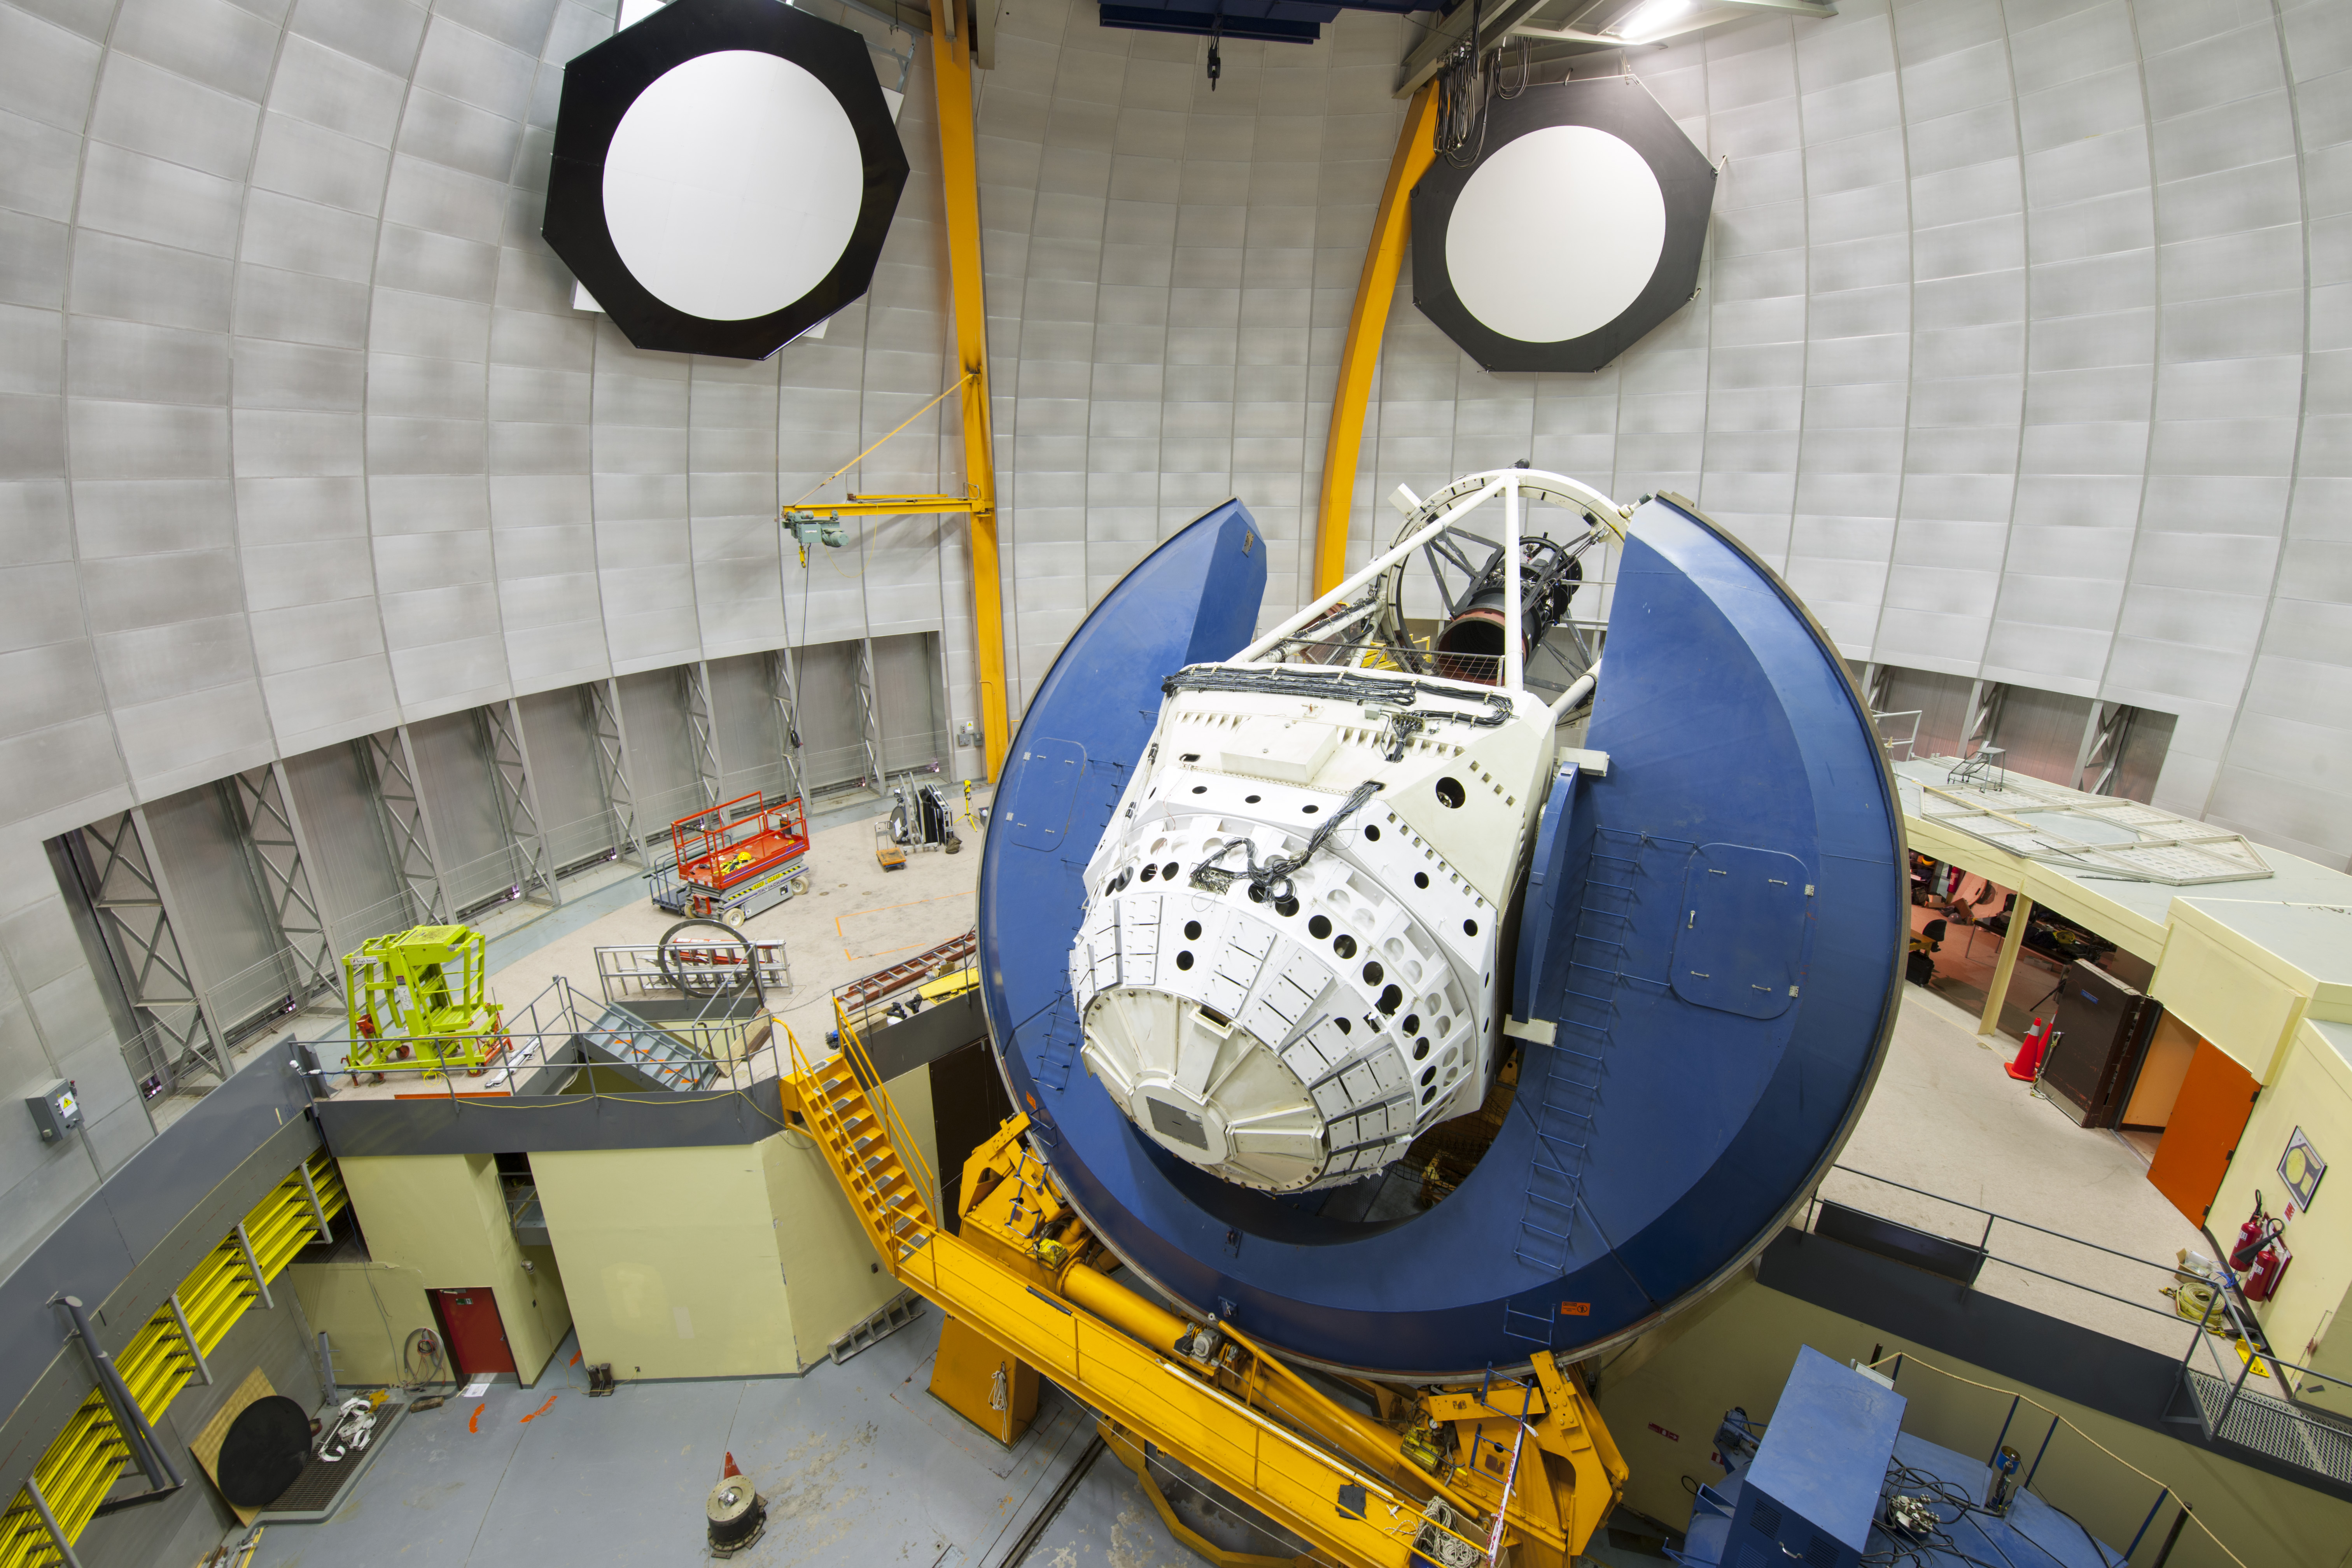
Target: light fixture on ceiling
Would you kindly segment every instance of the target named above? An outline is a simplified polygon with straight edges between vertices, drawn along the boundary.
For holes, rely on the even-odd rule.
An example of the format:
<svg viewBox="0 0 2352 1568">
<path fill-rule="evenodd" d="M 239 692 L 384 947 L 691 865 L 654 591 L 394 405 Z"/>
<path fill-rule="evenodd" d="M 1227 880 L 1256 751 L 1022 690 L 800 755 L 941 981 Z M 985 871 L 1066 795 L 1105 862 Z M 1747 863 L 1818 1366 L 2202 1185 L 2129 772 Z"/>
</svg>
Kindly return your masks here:
<svg viewBox="0 0 2352 1568">
<path fill-rule="evenodd" d="M 1664 32 L 1693 9 L 1692 0 L 1646 0 L 1609 30 L 1629 42 L 1644 42 Z"/>
</svg>

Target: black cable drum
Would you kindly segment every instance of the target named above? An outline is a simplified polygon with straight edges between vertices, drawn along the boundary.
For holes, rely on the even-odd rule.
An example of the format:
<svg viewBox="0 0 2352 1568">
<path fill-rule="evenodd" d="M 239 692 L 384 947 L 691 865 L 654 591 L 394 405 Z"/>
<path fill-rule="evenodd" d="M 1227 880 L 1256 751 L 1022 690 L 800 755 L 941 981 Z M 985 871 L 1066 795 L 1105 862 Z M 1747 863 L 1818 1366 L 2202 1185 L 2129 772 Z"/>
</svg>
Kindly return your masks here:
<svg viewBox="0 0 2352 1568">
<path fill-rule="evenodd" d="M 706 1503 L 709 1544 L 715 1555 L 728 1556 L 749 1546 L 762 1531 L 766 1519 L 763 1500 L 757 1494 L 748 1478 L 738 1475 L 722 1479 L 713 1489 Z"/>
<path fill-rule="evenodd" d="M 282 1395 L 270 1395 L 256 1401 L 235 1418 L 226 1434 L 215 1464 L 215 1481 L 223 1496 L 234 1508 L 260 1509 L 278 1500 L 301 1473 L 310 1455 L 310 1416 L 299 1403 Z"/>
</svg>

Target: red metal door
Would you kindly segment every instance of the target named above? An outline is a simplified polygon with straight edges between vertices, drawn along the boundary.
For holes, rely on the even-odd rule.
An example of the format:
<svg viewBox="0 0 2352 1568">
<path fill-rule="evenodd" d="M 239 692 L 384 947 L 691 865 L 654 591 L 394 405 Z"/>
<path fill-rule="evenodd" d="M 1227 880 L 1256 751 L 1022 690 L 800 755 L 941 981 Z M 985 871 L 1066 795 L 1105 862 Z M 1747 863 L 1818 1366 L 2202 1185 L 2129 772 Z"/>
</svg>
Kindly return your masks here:
<svg viewBox="0 0 2352 1568">
<path fill-rule="evenodd" d="M 434 1291 L 453 1360 L 459 1373 L 472 1378 L 499 1373 L 517 1373 L 517 1369 L 492 1290 L 488 1288 L 444 1289 Z"/>
</svg>

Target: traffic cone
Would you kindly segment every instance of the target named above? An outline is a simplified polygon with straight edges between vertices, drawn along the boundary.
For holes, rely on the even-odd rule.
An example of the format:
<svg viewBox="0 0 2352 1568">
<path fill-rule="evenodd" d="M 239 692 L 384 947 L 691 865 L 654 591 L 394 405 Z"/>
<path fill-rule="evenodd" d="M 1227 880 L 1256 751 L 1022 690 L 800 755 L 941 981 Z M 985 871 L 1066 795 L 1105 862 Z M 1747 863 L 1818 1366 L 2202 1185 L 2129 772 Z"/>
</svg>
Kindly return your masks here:
<svg viewBox="0 0 2352 1568">
<path fill-rule="evenodd" d="M 2024 1037 L 2021 1048 L 2015 1058 L 2006 1068 L 2007 1075 L 2019 1081 L 2032 1081 L 2038 1075 L 2047 1041 L 2049 1026 L 2042 1017 L 2036 1017 Z"/>
<path fill-rule="evenodd" d="M 720 1481 L 739 1476 L 740 1472 L 730 1452 L 726 1452 Z"/>
</svg>

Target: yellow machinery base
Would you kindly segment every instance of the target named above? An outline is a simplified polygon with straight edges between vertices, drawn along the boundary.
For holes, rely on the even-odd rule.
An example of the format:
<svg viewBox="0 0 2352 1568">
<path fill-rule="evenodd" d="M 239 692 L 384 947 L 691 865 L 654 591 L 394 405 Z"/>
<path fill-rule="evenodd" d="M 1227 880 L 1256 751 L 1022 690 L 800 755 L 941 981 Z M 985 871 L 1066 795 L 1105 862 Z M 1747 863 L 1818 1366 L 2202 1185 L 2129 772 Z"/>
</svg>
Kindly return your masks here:
<svg viewBox="0 0 2352 1568">
<path fill-rule="evenodd" d="M 1097 1421 L 1097 1430 L 1109 1452 L 1135 1475 L 1140 1488 L 1175 1540 L 1218 1568 L 1316 1568 L 1316 1559 L 1307 1556 L 1280 1556 L 1231 1552 L 1215 1545 L 1187 1526 L 1176 1512 L 1149 1467 L 1142 1438 L 1108 1421 Z"/>
<path fill-rule="evenodd" d="M 951 1315 L 944 1321 L 929 1392 L 995 1440 L 1009 1447 L 1024 1434 L 1034 1418 L 1040 1391 L 1036 1369 L 1013 1358 Z"/>
</svg>

